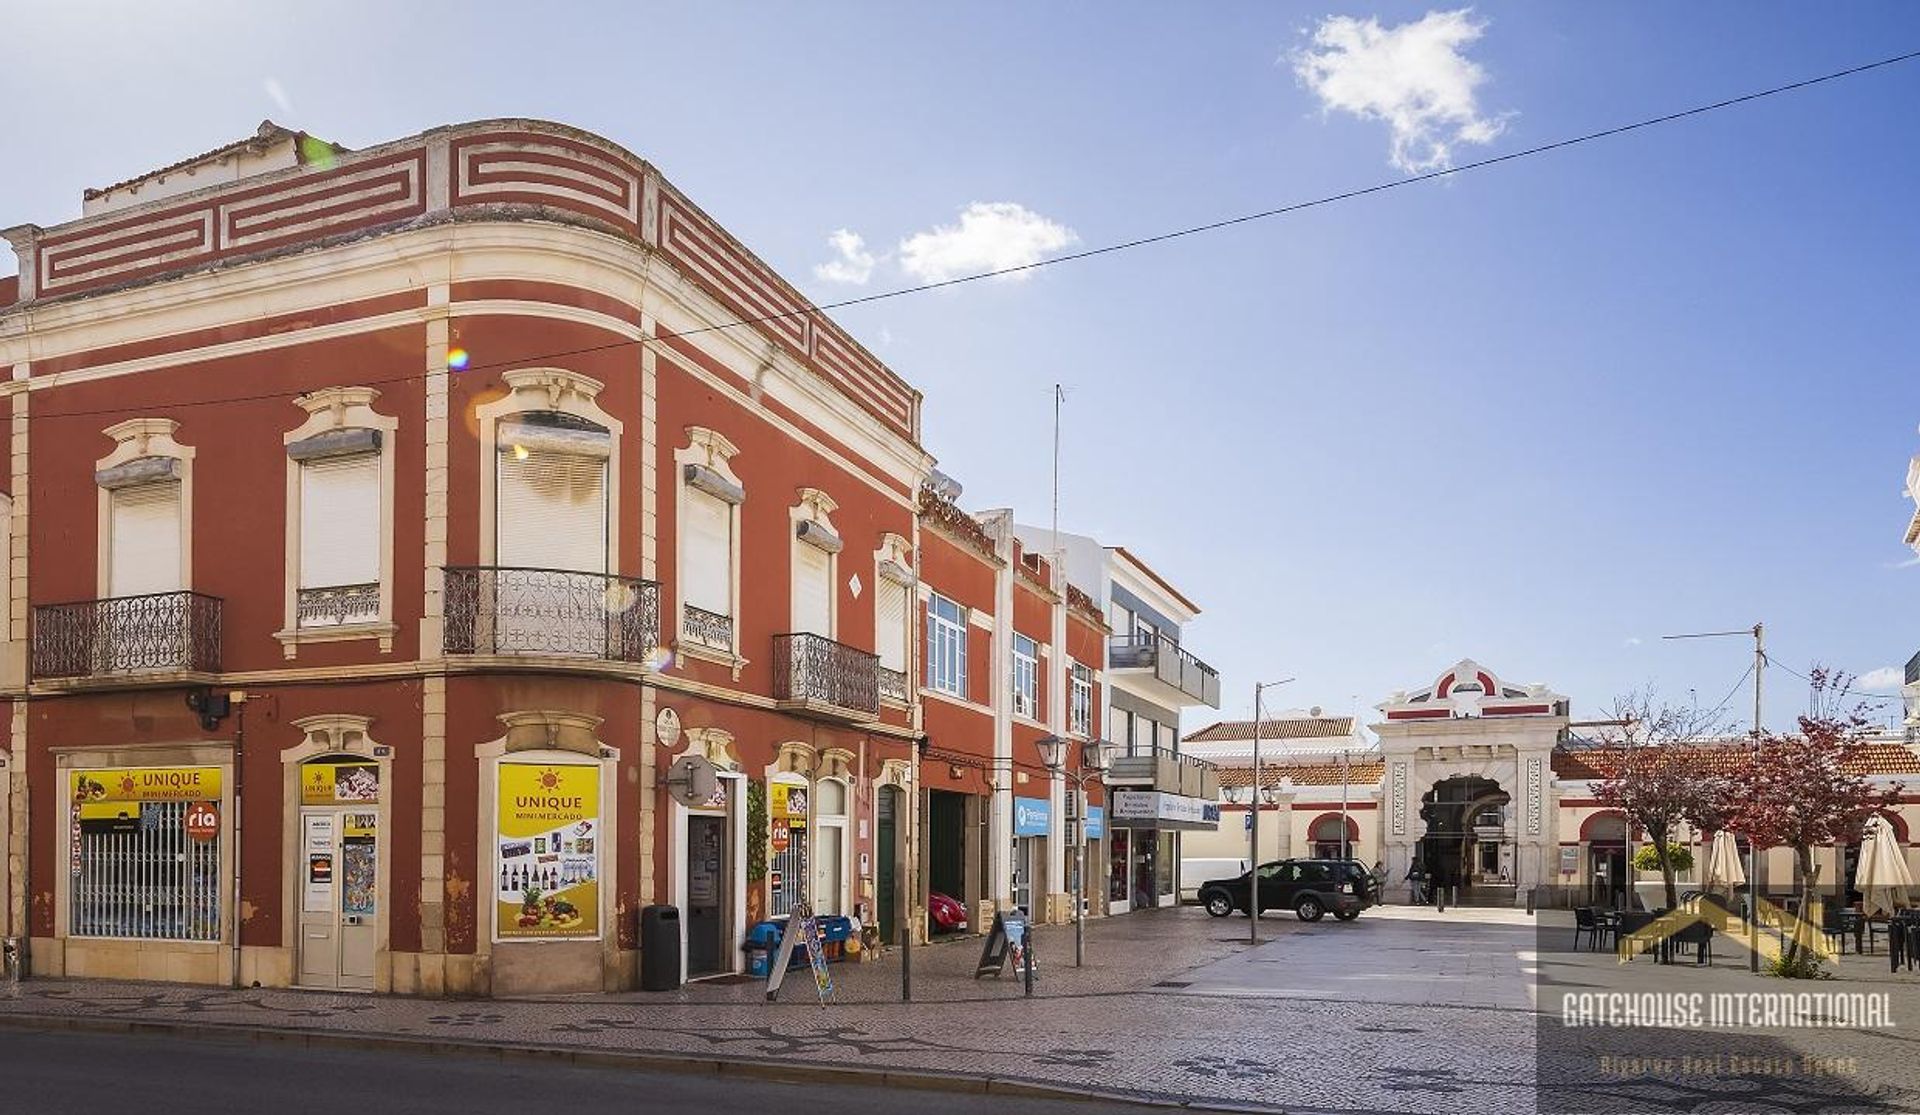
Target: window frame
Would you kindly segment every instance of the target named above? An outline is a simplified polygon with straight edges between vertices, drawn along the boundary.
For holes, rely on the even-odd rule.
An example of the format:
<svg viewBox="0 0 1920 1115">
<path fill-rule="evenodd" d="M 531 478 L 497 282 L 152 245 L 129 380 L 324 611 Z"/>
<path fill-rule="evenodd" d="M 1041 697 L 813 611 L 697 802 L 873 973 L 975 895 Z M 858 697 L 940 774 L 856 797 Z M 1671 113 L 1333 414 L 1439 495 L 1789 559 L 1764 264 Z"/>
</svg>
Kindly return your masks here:
<svg viewBox="0 0 1920 1115">
<path fill-rule="evenodd" d="M 373 408 L 381 393 L 369 386 L 334 386 L 303 394 L 292 401 L 308 415 L 300 425 L 282 434 L 286 468 L 283 624 L 275 636 L 282 644 L 286 659 L 296 658 L 299 644 L 377 638 L 381 654 L 391 653 L 398 628 L 394 620 L 394 502 L 396 493 L 394 440 L 400 425 L 398 417 L 380 413 Z M 293 456 L 293 446 L 319 436 L 357 430 L 372 431 L 378 476 L 377 538 L 379 602 L 376 618 L 365 622 L 303 627 L 299 624 L 303 518 L 303 470 L 307 460 Z"/>
<path fill-rule="evenodd" d="M 1069 661 L 1068 733 L 1086 738 L 1091 736 L 1093 701 L 1093 673 L 1090 667 L 1076 661 Z"/>
<path fill-rule="evenodd" d="M 1010 707 L 1013 715 L 1031 720 L 1037 717 L 1039 710 L 1039 642 L 1031 637 L 1017 631 L 1012 633 L 1010 673 Z M 1028 649 L 1022 651 L 1023 642 Z"/>
<path fill-rule="evenodd" d="M 927 689 L 963 700 L 967 698 L 967 671 L 969 623 L 969 608 L 937 592 L 929 592 L 925 610 L 927 633 L 926 665 L 923 683 Z M 953 610 L 953 616 L 940 614 L 942 604 Z M 947 662 L 940 652 L 944 648 L 952 653 L 952 660 Z"/>
<path fill-rule="evenodd" d="M 678 655 L 731 666 L 736 681 L 748 660 L 740 654 L 742 644 L 741 589 L 743 508 L 748 493 L 730 463 L 740 450 L 726 435 L 705 427 L 686 426 L 687 444 L 675 451 L 674 563 L 673 612 L 671 644 Z M 687 636 L 690 531 L 689 492 L 699 491 L 728 507 L 728 596 L 729 646 L 719 648 Z M 734 499 L 702 486 L 693 481 L 696 473 L 730 486 Z"/>
</svg>

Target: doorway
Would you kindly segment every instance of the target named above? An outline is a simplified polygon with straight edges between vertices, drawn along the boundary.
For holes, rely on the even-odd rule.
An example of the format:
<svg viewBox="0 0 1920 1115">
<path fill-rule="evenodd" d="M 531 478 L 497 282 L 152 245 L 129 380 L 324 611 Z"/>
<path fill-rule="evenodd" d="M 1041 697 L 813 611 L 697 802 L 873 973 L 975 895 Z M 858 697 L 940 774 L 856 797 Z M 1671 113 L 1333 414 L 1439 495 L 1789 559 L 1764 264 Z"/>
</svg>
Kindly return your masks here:
<svg viewBox="0 0 1920 1115">
<path fill-rule="evenodd" d="M 898 924 L 898 830 L 897 826 L 898 804 L 901 792 L 897 787 L 887 786 L 880 789 L 876 805 L 876 896 L 879 931 L 882 940 L 888 942 L 897 940 Z"/>
<path fill-rule="evenodd" d="M 373 991 L 377 942 L 377 867 L 379 851 L 378 814 L 372 808 L 352 809 L 307 806 L 300 811 L 301 852 L 296 868 L 300 883 L 299 926 L 297 941 L 299 983 L 301 987 Z"/>
<path fill-rule="evenodd" d="M 727 825 L 726 815 L 688 814 L 686 850 L 687 906 L 687 967 L 689 977 L 709 976 L 730 971 L 727 941 L 729 879 Z"/>
</svg>

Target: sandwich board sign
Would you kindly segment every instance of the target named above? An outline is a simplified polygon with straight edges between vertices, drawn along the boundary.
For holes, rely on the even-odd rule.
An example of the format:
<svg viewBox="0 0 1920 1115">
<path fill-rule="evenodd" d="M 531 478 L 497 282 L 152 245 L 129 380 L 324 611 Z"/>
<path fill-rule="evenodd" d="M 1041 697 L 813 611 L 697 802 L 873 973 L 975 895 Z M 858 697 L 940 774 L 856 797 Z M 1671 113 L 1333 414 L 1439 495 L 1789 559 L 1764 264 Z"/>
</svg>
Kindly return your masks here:
<svg viewBox="0 0 1920 1115">
<path fill-rule="evenodd" d="M 833 985 L 821 943 L 818 922 L 807 903 L 798 902 L 789 916 L 778 948 L 770 964 L 766 996 L 769 1002 L 776 998 L 796 947 L 804 947 L 821 1005 L 825 1006 L 833 990 Z"/>
<path fill-rule="evenodd" d="M 976 979 L 989 974 L 997 978 L 1004 973 L 1008 960 L 1012 960 L 1016 971 L 1021 970 L 1029 925 L 1027 915 L 1019 910 L 998 912 L 983 945 L 983 949 L 976 971 Z"/>
</svg>

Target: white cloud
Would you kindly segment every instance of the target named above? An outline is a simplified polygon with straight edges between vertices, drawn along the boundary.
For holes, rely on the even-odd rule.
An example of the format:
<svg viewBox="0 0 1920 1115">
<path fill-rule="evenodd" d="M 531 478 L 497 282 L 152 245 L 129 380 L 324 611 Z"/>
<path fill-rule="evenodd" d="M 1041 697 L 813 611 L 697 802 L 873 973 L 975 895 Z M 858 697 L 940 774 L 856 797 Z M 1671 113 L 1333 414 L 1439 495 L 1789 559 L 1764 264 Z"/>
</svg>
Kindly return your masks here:
<svg viewBox="0 0 1920 1115">
<path fill-rule="evenodd" d="M 1448 167 L 1456 144 L 1488 144 L 1504 131 L 1507 114 L 1486 115 L 1480 108 L 1476 91 L 1488 78 L 1485 69 L 1465 56 L 1464 50 L 1480 38 L 1488 24 L 1473 19 L 1471 7 L 1447 12 L 1433 11 L 1417 21 L 1384 28 L 1375 17 L 1328 16 L 1312 30 L 1311 47 L 1295 52 L 1291 59 L 1296 77 L 1318 98 L 1324 111 L 1342 111 L 1390 125 L 1392 164 L 1412 174 Z"/>
<path fill-rule="evenodd" d="M 868 282 L 878 261 L 876 256 L 867 250 L 862 236 L 843 227 L 828 236 L 828 244 L 834 250 L 836 258 L 815 266 L 812 271 L 816 277 L 824 281 L 860 285 Z"/>
<path fill-rule="evenodd" d="M 973 203 L 962 209 L 957 225 L 943 225 L 909 236 L 900 243 L 898 252 L 901 268 L 922 282 L 941 282 L 969 275 L 1031 265 L 1079 240 L 1075 231 L 1013 202 Z M 1022 271 L 1000 277 L 1010 279 L 1025 279 L 1029 273 Z"/>
<path fill-rule="evenodd" d="M 268 96 L 282 112 L 289 115 L 294 113 L 294 108 L 284 88 L 277 78 L 269 77 L 264 80 L 263 85 L 264 90 Z"/>
<path fill-rule="evenodd" d="M 1900 689 L 1904 681 L 1904 672 L 1898 667 L 1886 666 L 1865 672 L 1855 679 L 1854 687 L 1861 690 L 1874 691 L 1891 691 Z"/>
<path fill-rule="evenodd" d="M 1631 636 L 1624 640 L 1624 646 L 1630 647 L 1642 645 L 1643 641 L 1641 637 L 1635 636 Z"/>
</svg>

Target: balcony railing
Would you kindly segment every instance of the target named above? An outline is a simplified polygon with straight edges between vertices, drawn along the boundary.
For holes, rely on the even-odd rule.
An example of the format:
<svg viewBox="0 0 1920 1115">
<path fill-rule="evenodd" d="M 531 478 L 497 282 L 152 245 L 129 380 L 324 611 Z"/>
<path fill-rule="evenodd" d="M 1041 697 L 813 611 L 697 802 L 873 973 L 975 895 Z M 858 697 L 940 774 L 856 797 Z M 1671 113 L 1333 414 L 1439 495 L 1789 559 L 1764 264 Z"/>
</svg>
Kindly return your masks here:
<svg viewBox="0 0 1920 1115">
<path fill-rule="evenodd" d="M 35 606 L 30 665 L 36 678 L 63 678 L 176 671 L 219 672 L 221 668 L 221 599 L 184 591 Z"/>
<path fill-rule="evenodd" d="M 879 667 L 877 671 L 879 694 L 881 699 L 901 704 L 910 702 L 907 677 L 906 672 Z"/>
<path fill-rule="evenodd" d="M 715 650 L 730 652 L 734 649 L 732 617 L 708 611 L 689 605 L 685 605 L 681 636 L 692 643 Z"/>
<path fill-rule="evenodd" d="M 1119 785 L 1150 785 L 1157 790 L 1210 801 L 1217 800 L 1219 791 L 1217 769 L 1211 763 L 1166 749 L 1155 747 L 1140 747 L 1134 754 L 1117 756 L 1112 761 L 1107 777 L 1107 782 Z"/>
<path fill-rule="evenodd" d="M 1183 695 L 1210 707 L 1218 708 L 1220 700 L 1219 679 L 1217 671 L 1181 648 L 1177 642 L 1158 632 L 1147 631 L 1112 638 L 1109 643 L 1109 665 L 1112 670 L 1150 670 L 1157 680 Z"/>
<path fill-rule="evenodd" d="M 877 714 L 879 706 L 879 677 L 878 656 L 812 633 L 793 633 L 774 636 L 774 697 L 778 704 L 828 710 L 844 710 L 870 717 Z"/>
<path fill-rule="evenodd" d="M 579 657 L 638 663 L 650 660 L 658 643 L 659 592 L 657 583 L 628 577 L 549 569 L 498 567 L 447 567 L 444 571 L 444 645 L 447 653 Z"/>
<path fill-rule="evenodd" d="M 366 584 L 299 589 L 296 601 L 296 625 L 300 628 L 332 627 L 377 622 L 380 614 L 380 584 Z"/>
</svg>

